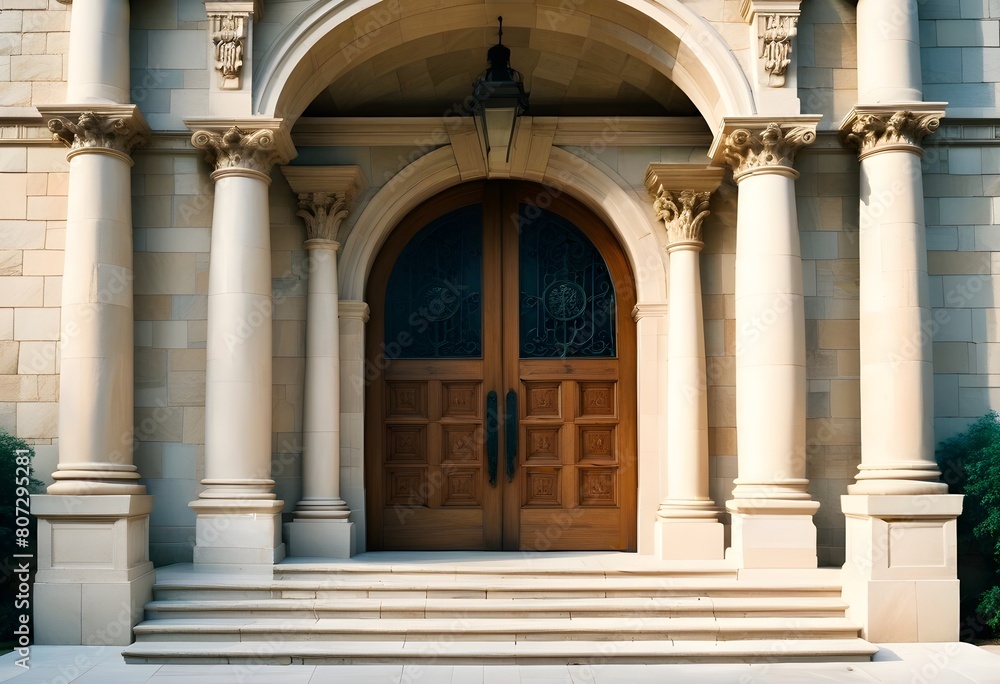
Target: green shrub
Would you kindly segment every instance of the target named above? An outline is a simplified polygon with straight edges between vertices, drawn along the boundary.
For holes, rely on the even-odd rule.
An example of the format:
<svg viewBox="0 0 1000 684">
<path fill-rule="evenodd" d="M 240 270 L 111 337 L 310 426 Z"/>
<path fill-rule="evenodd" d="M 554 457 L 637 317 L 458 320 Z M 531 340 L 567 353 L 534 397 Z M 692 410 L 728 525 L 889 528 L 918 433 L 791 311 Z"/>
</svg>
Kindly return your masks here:
<svg viewBox="0 0 1000 684">
<path fill-rule="evenodd" d="M 991 411 L 971 425 L 966 432 L 947 440 L 940 445 L 937 455 L 943 478 L 952 493 L 965 494 L 963 512 L 958 521 L 959 573 L 963 583 L 963 626 L 987 626 L 995 635 L 1000 633 L 1000 525 L 1000 415 Z M 990 637 L 988 633 L 969 634 L 978 638 Z M 965 632 L 980 632 L 977 628 Z"/>
<path fill-rule="evenodd" d="M 34 455 L 33 447 L 21 440 L 0 429 L 0 502 L 0 547 L 3 551 L 3 564 L 0 568 L 0 624 L 3 628 L 0 642 L 10 642 L 19 615 L 26 611 L 15 608 L 15 599 L 20 581 L 14 570 L 25 559 L 15 559 L 13 554 L 29 554 L 35 556 L 36 525 L 34 517 L 29 515 L 28 535 L 20 537 L 26 540 L 27 546 L 18 547 L 18 517 L 25 512 L 27 494 L 43 492 L 43 483 L 34 478 L 30 462 Z M 28 451 L 27 467 L 23 457 L 18 465 L 17 450 Z M 30 560 L 32 580 L 37 562 Z"/>
</svg>

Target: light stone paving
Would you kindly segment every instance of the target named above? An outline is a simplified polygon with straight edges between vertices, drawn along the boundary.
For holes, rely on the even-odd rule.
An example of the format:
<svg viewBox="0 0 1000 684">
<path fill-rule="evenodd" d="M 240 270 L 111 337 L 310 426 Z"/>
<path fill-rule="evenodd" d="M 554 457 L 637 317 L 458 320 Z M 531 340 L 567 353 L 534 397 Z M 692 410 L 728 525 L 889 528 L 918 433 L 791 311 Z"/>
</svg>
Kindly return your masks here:
<svg viewBox="0 0 1000 684">
<path fill-rule="evenodd" d="M 391 664 L 321 666 L 185 665 L 126 665 L 116 647 L 34 646 L 30 650 L 29 670 L 16 666 L 17 654 L 11 653 L 0 658 L 0 681 L 21 684 L 219 684 L 318 684 L 330 682 L 357 684 L 546 684 L 658 684 L 664 682 L 697 682 L 701 684 L 758 684 L 783 682 L 965 684 L 994 684 L 1000 680 L 1000 647 L 979 648 L 965 643 L 936 644 L 885 644 L 870 663 L 804 663 L 633 665 L 597 664 L 573 665 L 461 665 L 451 666 Z"/>
</svg>

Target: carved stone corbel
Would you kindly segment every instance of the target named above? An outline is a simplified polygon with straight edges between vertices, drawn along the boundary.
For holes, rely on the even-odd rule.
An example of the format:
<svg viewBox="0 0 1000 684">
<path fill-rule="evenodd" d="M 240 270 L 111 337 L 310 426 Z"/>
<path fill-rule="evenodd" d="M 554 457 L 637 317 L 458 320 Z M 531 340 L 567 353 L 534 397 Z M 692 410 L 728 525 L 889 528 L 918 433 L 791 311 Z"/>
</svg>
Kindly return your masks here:
<svg viewBox="0 0 1000 684">
<path fill-rule="evenodd" d="M 757 49 L 757 77 L 762 85 L 773 88 L 782 88 L 786 82 L 786 75 L 792 63 L 793 40 L 797 34 L 797 25 L 800 14 L 800 0 L 742 0 L 741 13 L 747 23 L 756 27 Z"/>
<path fill-rule="evenodd" d="M 219 88 L 223 90 L 240 90 L 243 85 L 243 77 L 244 57 L 249 54 L 250 36 L 254 19 L 259 19 L 258 12 L 259 2 L 252 2 L 248 0 L 237 0 L 206 2 L 206 10 L 210 26 L 209 32 L 214 60 L 214 68 L 219 74 Z"/>
</svg>

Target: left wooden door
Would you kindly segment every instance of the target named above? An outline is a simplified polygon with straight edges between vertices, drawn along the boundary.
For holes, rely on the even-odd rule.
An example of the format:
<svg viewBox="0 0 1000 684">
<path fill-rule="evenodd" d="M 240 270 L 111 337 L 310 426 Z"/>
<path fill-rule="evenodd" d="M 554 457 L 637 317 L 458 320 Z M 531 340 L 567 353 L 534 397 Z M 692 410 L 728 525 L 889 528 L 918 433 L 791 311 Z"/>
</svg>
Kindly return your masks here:
<svg viewBox="0 0 1000 684">
<path fill-rule="evenodd" d="M 374 381 L 366 388 L 367 406 L 366 451 L 380 456 L 378 464 L 367 469 L 369 546 L 378 549 L 453 550 L 498 549 L 502 542 L 502 509 L 500 489 L 490 485 L 487 430 L 494 424 L 488 420 L 488 394 L 501 383 L 500 241 L 496 205 L 481 183 L 444 194 L 415 212 L 391 235 L 370 275 L 369 301 L 373 303 L 368 355 Z"/>
</svg>

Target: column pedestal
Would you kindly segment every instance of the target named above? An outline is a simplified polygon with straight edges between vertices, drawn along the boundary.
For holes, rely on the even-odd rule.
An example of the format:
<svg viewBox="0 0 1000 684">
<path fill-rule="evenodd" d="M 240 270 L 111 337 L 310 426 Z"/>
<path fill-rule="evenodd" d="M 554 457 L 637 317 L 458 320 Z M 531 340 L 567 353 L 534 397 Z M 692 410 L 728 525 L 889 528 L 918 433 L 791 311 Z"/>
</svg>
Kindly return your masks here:
<svg viewBox="0 0 1000 684">
<path fill-rule="evenodd" d="M 32 499 L 32 511 L 38 518 L 38 569 L 34 583 L 35 644 L 107 645 L 124 646 L 132 643 L 132 627 L 143 619 L 144 604 L 151 598 L 155 574 L 148 556 L 148 527 L 154 497 L 147 495 L 103 495 L 69 496 L 35 495 Z"/>
<path fill-rule="evenodd" d="M 849 604 L 847 618 L 860 625 L 862 638 L 875 642 L 953 642 L 959 639 L 959 582 L 957 578 L 956 518 L 962 511 L 962 495 L 844 495 L 841 499 L 846 519 L 846 562 L 842 572 L 844 601 Z"/>
</svg>

